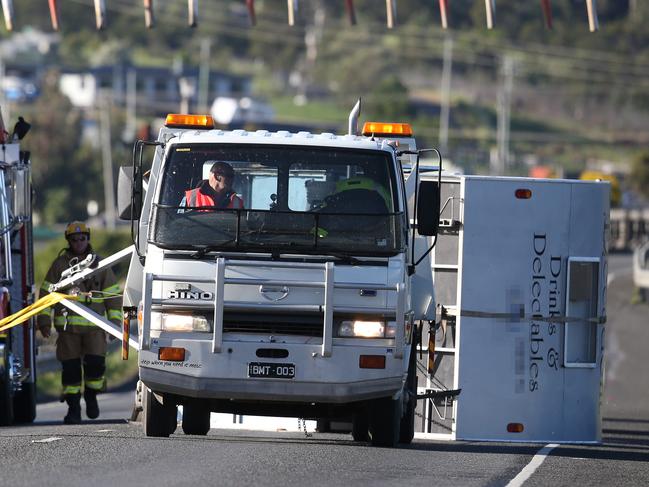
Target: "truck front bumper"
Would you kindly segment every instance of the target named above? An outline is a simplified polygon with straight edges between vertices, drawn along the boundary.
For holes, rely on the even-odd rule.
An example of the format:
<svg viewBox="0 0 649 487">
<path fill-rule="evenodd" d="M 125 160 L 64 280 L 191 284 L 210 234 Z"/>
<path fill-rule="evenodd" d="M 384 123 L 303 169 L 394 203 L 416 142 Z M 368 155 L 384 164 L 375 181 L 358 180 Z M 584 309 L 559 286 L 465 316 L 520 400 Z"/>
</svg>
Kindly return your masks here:
<svg viewBox="0 0 649 487">
<path fill-rule="evenodd" d="M 193 377 L 162 370 L 140 367 L 140 378 L 149 388 L 157 392 L 174 394 L 187 397 L 214 399 L 305 402 L 336 403 L 340 404 L 393 395 L 399 392 L 402 386 L 401 378 L 387 378 L 344 383 L 303 382 L 267 379 L 233 379 Z"/>
<path fill-rule="evenodd" d="M 141 350 L 139 355 L 140 377 L 146 386 L 156 392 L 196 398 L 237 400 L 305 402 L 339 404 L 397 395 L 402 390 L 406 373 L 404 359 L 394 357 L 393 350 L 390 346 L 334 345 L 331 357 L 322 357 L 319 353 L 321 346 L 316 343 L 269 343 L 233 341 L 224 340 L 224 351 L 220 353 L 211 353 L 210 341 L 179 338 L 161 338 L 154 339 L 154 345 L 151 350 Z M 294 378 L 250 377 L 248 373 L 249 364 L 260 362 L 294 366 Z M 159 346 L 181 347 L 185 349 L 185 360 L 181 362 L 162 362 L 158 357 Z M 360 368 L 359 357 L 364 354 L 385 356 L 385 367 L 381 369 Z M 273 348 L 282 349 L 286 354 L 286 359 L 260 358 L 257 352 L 261 349 Z"/>
</svg>

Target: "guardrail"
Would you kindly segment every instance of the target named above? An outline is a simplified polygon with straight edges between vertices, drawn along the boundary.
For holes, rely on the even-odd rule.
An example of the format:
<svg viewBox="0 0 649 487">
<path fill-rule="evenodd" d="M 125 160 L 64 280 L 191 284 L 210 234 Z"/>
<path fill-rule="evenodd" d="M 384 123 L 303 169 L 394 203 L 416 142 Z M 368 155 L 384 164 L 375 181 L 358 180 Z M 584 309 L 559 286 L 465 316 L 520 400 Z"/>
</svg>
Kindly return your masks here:
<svg viewBox="0 0 649 487">
<path fill-rule="evenodd" d="M 649 208 L 635 209 L 614 208 L 610 210 L 610 230 L 609 250 L 622 252 L 626 251 L 630 251 L 637 247 L 649 239 Z"/>
</svg>

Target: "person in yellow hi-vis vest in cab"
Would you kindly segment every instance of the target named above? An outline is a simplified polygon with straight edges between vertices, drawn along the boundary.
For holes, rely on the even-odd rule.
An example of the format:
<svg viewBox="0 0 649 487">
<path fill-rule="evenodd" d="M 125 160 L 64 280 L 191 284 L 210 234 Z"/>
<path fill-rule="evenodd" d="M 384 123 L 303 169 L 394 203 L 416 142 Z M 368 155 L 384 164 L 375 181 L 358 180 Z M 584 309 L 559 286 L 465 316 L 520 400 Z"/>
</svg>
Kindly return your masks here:
<svg viewBox="0 0 649 487">
<path fill-rule="evenodd" d="M 62 305 L 57 305 L 52 309 L 45 310 L 37 316 L 37 325 L 43 337 L 49 337 L 51 332 L 52 314 L 55 328 L 58 333 L 56 345 L 56 356 L 62 365 L 63 400 L 67 401 L 68 411 L 64 419 L 65 424 L 76 424 L 81 422 L 81 408 L 80 404 L 82 384 L 87 418 L 94 419 L 99 416 L 97 394 L 105 389 L 105 358 L 107 347 L 107 334 L 88 320 L 70 311 Z M 109 268 L 72 287 L 61 291 L 70 294 L 78 294 L 80 303 L 90 308 L 97 313 L 106 317 L 117 326 L 121 326 L 122 318 L 120 290 L 113 273 Z M 62 250 L 49 269 L 40 290 L 40 297 L 47 295 L 50 284 L 58 282 L 65 270 L 83 261 L 88 255 L 93 254 L 94 258 L 90 267 L 95 267 L 100 259 L 94 252 L 90 243 L 90 230 L 83 222 L 72 222 L 66 227 L 65 236 L 69 247 Z"/>
</svg>

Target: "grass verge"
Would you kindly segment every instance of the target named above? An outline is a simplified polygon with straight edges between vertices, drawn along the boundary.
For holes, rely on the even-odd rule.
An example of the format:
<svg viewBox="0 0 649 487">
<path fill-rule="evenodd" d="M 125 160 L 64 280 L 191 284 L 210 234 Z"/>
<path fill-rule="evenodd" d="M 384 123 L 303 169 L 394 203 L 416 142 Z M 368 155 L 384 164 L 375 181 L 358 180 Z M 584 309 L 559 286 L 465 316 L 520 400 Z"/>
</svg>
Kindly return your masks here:
<svg viewBox="0 0 649 487">
<path fill-rule="evenodd" d="M 106 358 L 106 372 L 107 390 L 110 391 L 136 379 L 138 374 L 138 369 L 137 354 L 134 350 L 129 353 L 129 360 L 125 361 L 121 360 L 121 342 L 114 342 L 110 345 Z M 48 372 L 37 375 L 37 396 L 40 401 L 55 399 L 60 397 L 61 391 L 61 370 Z"/>
</svg>

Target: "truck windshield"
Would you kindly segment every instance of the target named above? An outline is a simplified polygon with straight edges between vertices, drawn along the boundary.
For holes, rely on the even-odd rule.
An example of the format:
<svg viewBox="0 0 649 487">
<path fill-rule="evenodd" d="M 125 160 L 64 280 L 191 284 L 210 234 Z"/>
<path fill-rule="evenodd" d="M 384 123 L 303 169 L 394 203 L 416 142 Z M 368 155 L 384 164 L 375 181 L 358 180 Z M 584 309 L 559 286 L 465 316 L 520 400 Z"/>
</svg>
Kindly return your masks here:
<svg viewBox="0 0 649 487">
<path fill-rule="evenodd" d="M 167 248 L 253 251 L 279 253 L 352 253 L 360 255 L 392 255 L 402 250 L 405 236 L 404 216 L 396 202 L 397 187 L 395 171 L 390 155 L 382 151 L 266 145 L 202 144 L 179 145 L 172 146 L 164 165 L 158 202 L 154 204 L 153 218 L 149 238 L 152 242 Z"/>
</svg>

